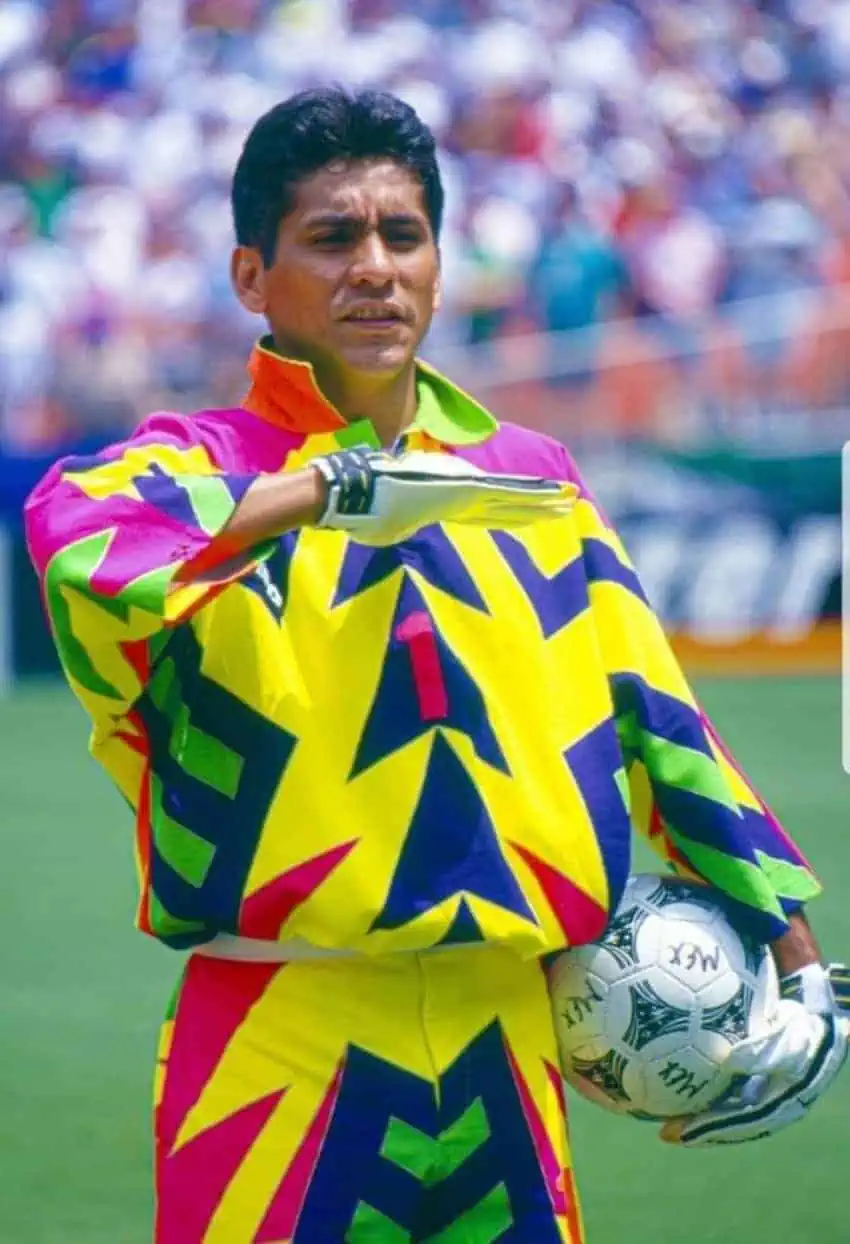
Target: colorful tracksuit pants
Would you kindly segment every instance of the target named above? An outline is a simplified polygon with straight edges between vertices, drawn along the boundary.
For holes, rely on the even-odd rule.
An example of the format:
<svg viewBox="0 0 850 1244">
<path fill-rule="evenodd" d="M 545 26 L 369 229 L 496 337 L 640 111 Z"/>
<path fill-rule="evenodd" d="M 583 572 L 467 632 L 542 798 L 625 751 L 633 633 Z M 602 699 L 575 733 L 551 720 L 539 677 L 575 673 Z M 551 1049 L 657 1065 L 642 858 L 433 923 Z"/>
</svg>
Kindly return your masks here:
<svg viewBox="0 0 850 1244">
<path fill-rule="evenodd" d="M 543 969 L 496 947 L 458 948 L 424 954 L 400 954 L 373 960 L 330 959 L 268 964 L 191 956 L 162 1033 L 156 1099 L 157 1210 L 155 1244 L 425 1244 L 582 1244 L 582 1228 L 572 1176 L 563 1097 Z"/>
</svg>

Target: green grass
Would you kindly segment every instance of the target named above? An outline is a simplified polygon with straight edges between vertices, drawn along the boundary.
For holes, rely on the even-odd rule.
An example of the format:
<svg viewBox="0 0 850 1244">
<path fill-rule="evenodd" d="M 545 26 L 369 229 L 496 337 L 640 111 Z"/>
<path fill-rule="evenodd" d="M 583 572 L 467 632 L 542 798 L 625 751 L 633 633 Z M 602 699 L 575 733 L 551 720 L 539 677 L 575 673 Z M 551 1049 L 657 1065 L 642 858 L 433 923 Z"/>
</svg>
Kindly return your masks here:
<svg viewBox="0 0 850 1244">
<path fill-rule="evenodd" d="M 156 1031 L 178 967 L 178 958 L 132 931 L 134 884 L 129 813 L 85 752 L 85 722 L 66 693 L 44 686 L 0 704 L 0 800 L 3 854 L 0 881 L 2 1025 L 0 1029 L 0 1138 L 2 1198 L 0 1244 L 143 1244 L 150 1240 L 149 1088 Z M 808 1121 L 773 1141 L 723 1152 L 683 1153 L 659 1144 L 652 1126 L 618 1119 L 580 1101 L 573 1105 L 574 1139 L 590 1244 L 766 1244 L 780 1238 L 799 1244 L 839 1244 L 850 1239 L 842 1183 L 850 1134 L 850 1072 Z M 850 874 L 850 843 L 846 812 L 849 781 L 840 768 L 838 679 L 704 683 L 699 689 L 706 709 L 829 884 L 812 912 L 827 953 L 850 956 L 850 926 L 842 908 Z"/>
</svg>

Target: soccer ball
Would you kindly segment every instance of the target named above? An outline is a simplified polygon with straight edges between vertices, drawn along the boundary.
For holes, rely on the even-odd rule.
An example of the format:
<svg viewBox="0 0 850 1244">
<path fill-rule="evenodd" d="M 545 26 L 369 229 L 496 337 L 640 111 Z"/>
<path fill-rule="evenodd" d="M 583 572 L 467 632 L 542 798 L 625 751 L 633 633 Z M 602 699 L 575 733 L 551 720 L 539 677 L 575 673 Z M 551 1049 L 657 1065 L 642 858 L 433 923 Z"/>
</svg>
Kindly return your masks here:
<svg viewBox="0 0 850 1244">
<path fill-rule="evenodd" d="M 695 1114 L 711 1105 L 733 1085 L 734 1075 L 723 1066 L 733 1045 L 768 1028 L 779 1001 L 778 976 L 769 949 L 740 935 L 725 916 L 719 895 L 704 886 L 670 877 L 640 875 L 630 878 L 617 911 L 600 941 L 563 952 L 549 969 L 556 1032 L 565 1079 L 588 1098 L 613 1111 L 648 1120 Z"/>
</svg>

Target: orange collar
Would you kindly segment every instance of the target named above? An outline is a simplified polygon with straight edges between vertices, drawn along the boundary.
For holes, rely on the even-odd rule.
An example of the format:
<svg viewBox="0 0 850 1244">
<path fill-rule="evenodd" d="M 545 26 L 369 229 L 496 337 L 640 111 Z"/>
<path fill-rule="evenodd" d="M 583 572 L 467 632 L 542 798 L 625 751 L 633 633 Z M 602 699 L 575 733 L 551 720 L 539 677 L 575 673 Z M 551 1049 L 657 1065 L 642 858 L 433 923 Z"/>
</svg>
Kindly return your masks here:
<svg viewBox="0 0 850 1244">
<path fill-rule="evenodd" d="M 242 404 L 246 409 L 286 431 L 303 434 L 331 432 L 347 427 L 346 422 L 321 391 L 310 363 L 285 358 L 271 350 L 267 344 L 269 338 L 262 338 L 253 348 L 248 365 L 248 372 L 252 381 L 251 387 Z"/>
<path fill-rule="evenodd" d="M 303 435 L 329 433 L 338 435 L 345 430 L 356 429 L 357 444 L 364 435 L 378 443 L 371 423 L 364 418 L 350 425 L 322 393 L 311 365 L 307 362 L 285 358 L 273 349 L 271 336 L 264 336 L 254 347 L 247 367 L 253 383 L 243 403 L 244 407 L 282 430 Z M 433 444 L 453 446 L 477 444 L 488 439 L 498 430 L 498 422 L 493 415 L 470 396 L 421 360 L 417 360 L 418 411 L 407 433 L 416 432 Z"/>
</svg>

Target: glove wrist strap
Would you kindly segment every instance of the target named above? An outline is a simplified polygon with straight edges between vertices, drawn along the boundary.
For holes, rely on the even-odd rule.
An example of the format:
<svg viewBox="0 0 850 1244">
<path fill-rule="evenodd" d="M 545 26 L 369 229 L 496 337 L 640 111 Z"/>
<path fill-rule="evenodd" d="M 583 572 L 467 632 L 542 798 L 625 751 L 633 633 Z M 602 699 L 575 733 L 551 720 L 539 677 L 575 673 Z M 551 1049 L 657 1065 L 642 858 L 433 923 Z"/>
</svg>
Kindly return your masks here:
<svg viewBox="0 0 850 1244">
<path fill-rule="evenodd" d="M 782 997 L 802 1002 L 810 1012 L 824 1014 L 834 1011 L 836 1007 L 835 999 L 828 970 L 821 963 L 811 963 L 780 979 Z"/>
<path fill-rule="evenodd" d="M 328 486 L 327 506 L 318 521 L 317 526 L 332 526 L 336 517 L 348 515 L 366 515 L 370 512 L 374 499 L 376 478 L 366 452 L 354 449 L 329 454 L 313 459 L 311 463 L 322 475 Z"/>
</svg>

